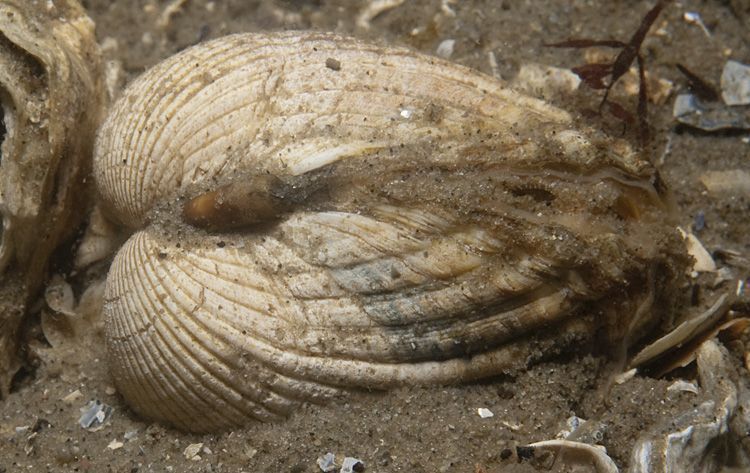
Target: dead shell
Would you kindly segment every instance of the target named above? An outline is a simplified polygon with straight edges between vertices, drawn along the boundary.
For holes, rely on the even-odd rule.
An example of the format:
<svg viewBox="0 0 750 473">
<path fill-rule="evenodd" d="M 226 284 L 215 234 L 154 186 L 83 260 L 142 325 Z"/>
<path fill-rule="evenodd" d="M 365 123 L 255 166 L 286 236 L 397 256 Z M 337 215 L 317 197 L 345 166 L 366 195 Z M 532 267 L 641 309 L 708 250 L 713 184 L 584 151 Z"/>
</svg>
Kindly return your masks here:
<svg viewBox="0 0 750 473">
<path fill-rule="evenodd" d="M 22 0 L 0 0 L 0 105 L 2 109 L 0 135 L 2 159 L 0 163 L 0 213 L 2 217 L 2 238 L 0 242 L 0 299 L 4 303 L 0 318 L 0 394 L 5 393 L 15 370 L 15 337 L 28 300 L 37 296 L 45 277 L 49 256 L 63 240 L 70 237 L 85 214 L 82 210 L 89 195 L 86 191 L 85 178 L 89 173 L 95 131 L 103 115 L 105 96 L 100 80 L 101 62 L 93 22 L 76 0 L 63 0 L 47 3 Z"/>
<path fill-rule="evenodd" d="M 97 186 L 111 217 L 138 229 L 117 255 L 108 275 L 105 309 L 110 364 L 119 390 L 137 412 L 188 430 L 222 430 L 256 419 L 270 420 L 286 415 L 302 401 L 321 400 L 352 387 L 386 388 L 406 383 L 450 383 L 498 374 L 590 339 L 598 331 L 608 343 L 635 336 L 658 321 L 649 308 L 665 314 L 686 261 L 679 237 L 667 222 L 660 184 L 651 167 L 621 143 L 574 130 L 568 113 L 508 90 L 495 80 L 467 68 L 407 50 L 375 46 L 331 34 L 292 32 L 229 36 L 188 49 L 151 69 L 129 86 L 98 133 L 94 167 Z"/>
</svg>

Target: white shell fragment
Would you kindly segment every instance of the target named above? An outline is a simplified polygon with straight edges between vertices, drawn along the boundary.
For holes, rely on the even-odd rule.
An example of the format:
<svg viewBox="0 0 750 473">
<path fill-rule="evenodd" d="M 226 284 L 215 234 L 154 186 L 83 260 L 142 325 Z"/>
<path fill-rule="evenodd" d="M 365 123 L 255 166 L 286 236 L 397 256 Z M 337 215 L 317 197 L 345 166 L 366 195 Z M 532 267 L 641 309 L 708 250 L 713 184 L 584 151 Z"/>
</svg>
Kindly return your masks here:
<svg viewBox="0 0 750 473">
<path fill-rule="evenodd" d="M 538 96 L 547 97 L 561 96 L 572 93 L 579 87 L 581 80 L 577 75 L 568 69 L 559 68 L 543 64 L 533 63 L 522 64 L 516 77 L 513 82 L 514 88 L 524 92 Z"/>
<path fill-rule="evenodd" d="M 189 48 L 146 72 L 126 89 L 98 133 L 93 173 L 108 216 L 137 230 L 117 253 L 108 275 L 104 311 L 109 360 L 118 391 L 139 414 L 188 430 L 205 431 L 233 428 L 253 420 L 281 419 L 305 401 L 323 401 L 351 388 L 385 389 L 405 384 L 456 383 L 524 368 L 528 362 L 587 341 L 598 331 L 600 341 L 635 337 L 670 313 L 674 281 L 682 277 L 688 259 L 670 220 L 653 170 L 623 143 L 575 129 L 567 112 L 509 90 L 493 78 L 443 60 L 402 49 L 370 45 L 333 34 L 290 32 L 230 36 Z M 631 320 L 645 293 L 655 288 L 655 315 Z M 592 310 L 612 298 L 619 302 L 606 310 Z"/>
<path fill-rule="evenodd" d="M 455 39 L 445 39 L 439 44 L 436 50 L 436 55 L 440 57 L 448 59 L 453 55 L 455 44 L 456 43 Z"/>
<path fill-rule="evenodd" d="M 690 340 L 715 325 L 726 313 L 731 303 L 735 299 L 726 294 L 722 294 L 707 310 L 683 322 L 671 331 L 647 346 L 634 356 L 629 366 L 638 367 L 654 359 L 668 351 L 684 345 Z M 686 361 L 686 363 L 692 362 L 692 358 Z"/>
<path fill-rule="evenodd" d="M 336 470 L 335 460 L 335 456 L 332 452 L 328 452 L 323 456 L 318 458 L 317 463 L 321 471 L 325 473 L 330 473 Z"/>
<path fill-rule="evenodd" d="M 342 466 L 339 473 L 351 473 L 363 471 L 365 467 L 363 462 L 357 458 L 351 457 L 345 457 L 343 461 Z"/>
<path fill-rule="evenodd" d="M 74 263 L 75 268 L 84 268 L 92 264 L 112 256 L 124 240 L 120 235 L 116 227 L 103 216 L 100 207 L 95 207 L 90 214 L 88 225 L 80 244 L 76 252 Z"/>
<path fill-rule="evenodd" d="M 108 449 L 113 450 L 117 450 L 123 447 L 124 443 L 115 439 L 114 438 L 107 446 Z"/>
<path fill-rule="evenodd" d="M 489 409 L 485 408 L 478 408 L 477 411 L 478 414 L 482 419 L 494 417 L 494 413 Z"/>
<path fill-rule="evenodd" d="M 678 230 L 685 240 L 686 247 L 688 254 L 694 258 L 692 270 L 696 272 L 712 272 L 717 270 L 716 264 L 711 255 L 705 248 L 698 238 L 691 232 L 687 232 L 680 228 Z"/>
<path fill-rule="evenodd" d="M 371 21 L 379 15 L 387 11 L 397 7 L 403 4 L 406 0 L 369 0 L 366 6 L 361 11 L 357 17 L 356 21 L 356 25 L 361 28 L 368 29 L 371 27 Z"/>
<path fill-rule="evenodd" d="M 675 381 L 667 387 L 667 392 L 689 392 L 695 394 L 699 393 L 697 385 L 693 383 L 680 379 Z"/>
<path fill-rule="evenodd" d="M 85 406 L 80 409 L 82 414 L 78 422 L 81 427 L 93 431 L 100 430 L 104 424 L 111 416 L 114 411 L 114 408 L 97 400 L 92 400 Z"/>
<path fill-rule="evenodd" d="M 551 450 L 554 452 L 562 452 L 566 453 L 565 459 L 566 463 L 581 465 L 591 466 L 596 473 L 618 473 L 619 470 L 614 462 L 607 454 L 606 449 L 602 446 L 593 445 L 581 442 L 566 440 L 559 440 L 555 439 L 533 443 L 526 446 L 534 449 L 547 450 Z"/>
<path fill-rule="evenodd" d="M 722 97 L 725 103 L 730 106 L 739 105 L 746 105 L 750 104 L 750 66 L 733 60 L 728 60 L 725 65 L 722 73 L 721 80 Z"/>
</svg>

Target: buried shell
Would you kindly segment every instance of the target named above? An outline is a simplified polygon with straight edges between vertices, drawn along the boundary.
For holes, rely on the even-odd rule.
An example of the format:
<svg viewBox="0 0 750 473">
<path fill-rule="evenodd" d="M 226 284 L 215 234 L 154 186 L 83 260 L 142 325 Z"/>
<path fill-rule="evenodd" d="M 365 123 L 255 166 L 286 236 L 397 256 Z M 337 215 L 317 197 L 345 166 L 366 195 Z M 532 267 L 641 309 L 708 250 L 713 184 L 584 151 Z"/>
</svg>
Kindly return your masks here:
<svg viewBox="0 0 750 473">
<path fill-rule="evenodd" d="M 90 197 L 85 182 L 89 172 L 95 131 L 103 115 L 106 100 L 99 48 L 96 42 L 93 22 L 76 0 L 58 0 L 46 3 L 26 0 L 0 0 L 0 220 L 0 398 L 7 393 L 13 376 L 20 365 L 18 360 L 20 327 L 27 310 L 38 296 L 47 275 L 48 264 L 54 251 L 74 234 L 85 214 L 86 199 Z"/>
<path fill-rule="evenodd" d="M 109 359 L 117 387 L 137 413 L 192 431 L 228 429 L 253 419 L 272 420 L 286 415 L 303 401 L 323 400 L 348 388 L 385 388 L 410 383 L 450 383 L 480 378 L 524 367 L 527 363 L 594 338 L 621 345 L 665 318 L 687 261 L 678 234 L 667 221 L 663 193 L 652 168 L 621 143 L 574 130 L 568 113 L 507 89 L 495 80 L 464 67 L 402 49 L 374 46 L 330 34 L 294 32 L 229 36 L 190 48 L 151 69 L 129 86 L 100 130 L 95 151 L 95 179 L 110 217 L 138 230 L 119 251 L 108 274 L 105 308 Z"/>
</svg>

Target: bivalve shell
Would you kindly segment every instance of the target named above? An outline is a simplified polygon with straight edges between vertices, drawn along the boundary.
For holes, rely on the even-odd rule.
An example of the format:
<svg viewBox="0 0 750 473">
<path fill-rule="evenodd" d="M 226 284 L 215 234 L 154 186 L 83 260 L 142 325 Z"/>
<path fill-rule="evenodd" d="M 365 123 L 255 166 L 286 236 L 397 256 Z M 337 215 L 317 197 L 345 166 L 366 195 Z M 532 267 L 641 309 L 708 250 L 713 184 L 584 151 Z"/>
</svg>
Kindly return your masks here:
<svg viewBox="0 0 750 473">
<path fill-rule="evenodd" d="M 105 309 L 109 358 L 118 390 L 140 414 L 187 430 L 208 431 L 237 427 L 251 419 L 272 420 L 285 416 L 303 401 L 322 401 L 352 388 L 384 389 L 405 384 L 462 382 L 523 368 L 527 363 L 583 344 L 599 332 L 606 343 L 625 343 L 665 315 L 686 262 L 678 234 L 668 222 L 664 191 L 653 169 L 622 143 L 575 129 L 568 113 L 508 89 L 496 80 L 461 66 L 403 49 L 375 46 L 330 33 L 289 32 L 230 36 L 189 48 L 146 72 L 127 88 L 98 133 L 94 167 L 97 186 L 111 218 L 137 229 L 117 255 L 108 274 Z"/>
</svg>

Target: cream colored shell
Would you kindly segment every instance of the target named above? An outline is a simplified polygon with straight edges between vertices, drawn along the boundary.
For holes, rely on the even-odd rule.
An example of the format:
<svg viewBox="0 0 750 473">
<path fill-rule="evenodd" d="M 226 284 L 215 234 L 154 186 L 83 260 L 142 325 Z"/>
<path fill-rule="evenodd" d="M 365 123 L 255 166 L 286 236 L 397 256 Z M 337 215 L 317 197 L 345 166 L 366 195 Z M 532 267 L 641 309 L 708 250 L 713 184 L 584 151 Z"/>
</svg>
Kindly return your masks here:
<svg viewBox="0 0 750 473">
<path fill-rule="evenodd" d="M 573 130 L 568 113 L 516 93 L 476 71 L 408 50 L 376 46 L 332 34 L 290 32 L 229 36 L 190 48 L 149 70 L 127 88 L 98 133 L 94 167 L 97 186 L 111 216 L 137 230 L 116 256 L 108 276 L 105 308 L 109 357 L 115 382 L 129 404 L 141 414 L 188 430 L 205 431 L 238 427 L 250 419 L 273 420 L 289 414 L 300 402 L 325 400 L 350 388 L 384 388 L 413 383 L 452 383 L 503 373 L 590 338 L 598 329 L 614 342 L 655 323 L 654 316 L 632 317 L 636 307 L 681 270 L 674 232 L 664 223 L 663 204 L 653 171 L 623 144 Z M 258 211 L 255 225 L 214 227 L 207 231 L 184 224 L 190 199 L 220 189 L 239 189 L 228 203 L 217 197 L 208 214 L 224 205 L 236 214 Z"/>
</svg>

